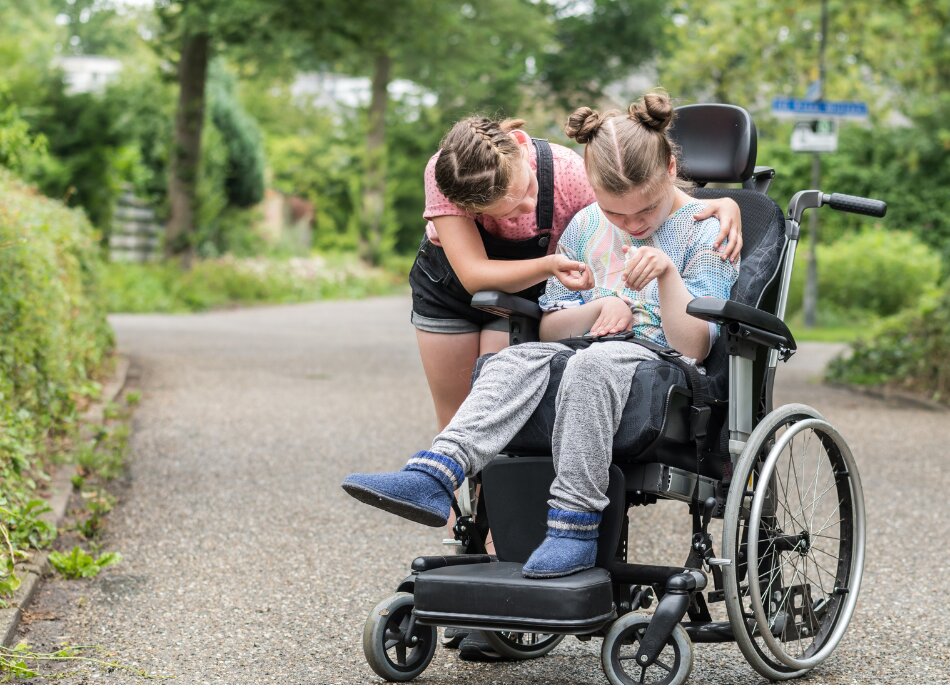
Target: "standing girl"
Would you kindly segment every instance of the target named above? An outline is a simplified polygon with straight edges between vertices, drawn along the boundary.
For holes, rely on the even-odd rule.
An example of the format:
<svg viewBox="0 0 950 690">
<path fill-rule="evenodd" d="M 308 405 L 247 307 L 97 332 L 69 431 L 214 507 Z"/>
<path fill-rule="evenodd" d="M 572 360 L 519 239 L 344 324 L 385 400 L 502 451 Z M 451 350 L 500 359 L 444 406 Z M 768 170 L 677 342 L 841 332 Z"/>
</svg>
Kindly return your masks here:
<svg viewBox="0 0 950 690">
<path fill-rule="evenodd" d="M 439 429 L 446 427 L 468 393 L 475 362 L 481 354 L 499 351 L 508 345 L 508 321 L 469 306 L 472 293 L 482 290 L 501 290 L 537 300 L 543 290 L 545 280 L 553 276 L 569 289 L 579 289 L 583 264 L 553 252 L 564 230 L 575 214 L 595 200 L 581 157 L 568 148 L 532 138 L 522 130 L 523 120 L 494 121 L 483 117 L 470 117 L 456 124 L 442 140 L 440 150 L 430 160 L 425 171 L 427 230 L 409 276 L 413 299 L 411 320 L 416 330 L 421 359 L 434 402 Z M 739 208 L 731 199 L 709 200 L 695 219 L 719 218 L 722 230 L 715 242 L 717 249 L 728 236 L 727 253 L 729 260 L 738 260 L 741 244 Z"/>
</svg>

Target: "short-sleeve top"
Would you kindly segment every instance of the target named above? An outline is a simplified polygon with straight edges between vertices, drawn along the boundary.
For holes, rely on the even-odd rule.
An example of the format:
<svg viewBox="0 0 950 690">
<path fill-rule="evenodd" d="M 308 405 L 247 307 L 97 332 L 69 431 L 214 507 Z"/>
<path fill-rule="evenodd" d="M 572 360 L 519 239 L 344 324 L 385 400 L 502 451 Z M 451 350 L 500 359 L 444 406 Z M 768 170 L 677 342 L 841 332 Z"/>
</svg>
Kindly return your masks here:
<svg viewBox="0 0 950 690">
<path fill-rule="evenodd" d="M 518 241 L 535 237 L 541 232 L 538 228 L 534 212 L 512 218 L 498 219 L 482 214 L 476 214 L 459 208 L 450 202 L 436 185 L 434 168 L 440 152 L 436 152 L 429 160 L 424 174 L 426 203 L 423 216 L 427 220 L 426 235 L 433 244 L 439 245 L 437 232 L 432 219 L 441 216 L 461 216 L 473 219 L 480 223 L 485 231 L 503 240 Z M 548 253 L 552 253 L 565 228 L 577 212 L 595 201 L 593 191 L 587 179 L 582 157 L 567 147 L 551 143 L 554 168 L 554 203 L 551 241 L 548 246 Z M 528 146 L 531 170 L 536 174 L 537 168 L 536 152 L 534 146 Z"/>
<path fill-rule="evenodd" d="M 646 338 L 664 347 L 669 347 L 661 322 L 658 282 L 655 278 L 643 290 L 633 291 L 625 286 L 622 276 L 625 259 L 624 246 L 635 247 L 654 246 L 670 256 L 688 291 L 695 297 L 710 297 L 728 299 L 738 275 L 738 265 L 720 257 L 712 246 L 720 231 L 719 221 L 715 216 L 698 222 L 692 216 L 705 206 L 695 199 L 676 210 L 648 239 L 637 240 L 608 220 L 596 203 L 589 206 L 576 215 L 559 240 L 562 252 L 588 264 L 593 273 L 595 285 L 591 290 L 578 292 L 569 290 L 554 277 L 549 278 L 539 304 L 544 312 L 578 306 L 605 296 L 618 295 L 630 302 L 634 318 L 632 328 L 638 337 Z M 711 323 L 710 338 L 715 339 L 718 329 Z"/>
</svg>

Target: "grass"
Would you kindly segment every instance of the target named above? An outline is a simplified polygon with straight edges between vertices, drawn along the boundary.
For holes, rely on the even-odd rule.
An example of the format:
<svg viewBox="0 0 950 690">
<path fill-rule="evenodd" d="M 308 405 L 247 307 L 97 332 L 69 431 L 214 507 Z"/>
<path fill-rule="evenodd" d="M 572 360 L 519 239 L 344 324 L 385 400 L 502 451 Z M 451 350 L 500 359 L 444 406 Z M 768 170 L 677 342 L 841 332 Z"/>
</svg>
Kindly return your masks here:
<svg viewBox="0 0 950 690">
<path fill-rule="evenodd" d="M 850 343 L 867 334 L 874 327 L 872 322 L 859 319 L 819 319 L 819 325 L 809 328 L 804 327 L 803 315 L 799 312 L 787 320 L 788 325 L 797 342 Z"/>
<path fill-rule="evenodd" d="M 330 255 L 305 258 L 275 259 L 262 258 L 240 259 L 229 257 L 199 261 L 187 272 L 173 262 L 142 265 L 113 263 L 105 266 L 104 281 L 108 310 L 112 313 L 177 312 L 194 312 L 217 308 L 336 299 L 359 298 L 396 292 L 406 285 L 406 276 L 401 266 L 392 268 L 371 267 L 350 255 Z"/>
</svg>

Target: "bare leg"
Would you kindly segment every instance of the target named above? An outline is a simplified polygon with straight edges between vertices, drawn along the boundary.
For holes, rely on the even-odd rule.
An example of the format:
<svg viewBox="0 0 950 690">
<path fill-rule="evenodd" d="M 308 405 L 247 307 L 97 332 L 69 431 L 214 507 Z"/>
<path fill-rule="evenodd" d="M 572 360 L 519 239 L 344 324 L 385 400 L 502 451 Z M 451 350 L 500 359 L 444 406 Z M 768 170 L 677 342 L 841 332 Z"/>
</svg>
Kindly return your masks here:
<svg viewBox="0 0 950 690">
<path fill-rule="evenodd" d="M 499 351 L 508 345 L 508 334 L 501 331 L 489 330 L 460 334 L 441 334 L 418 330 L 416 332 L 421 357 L 435 408 L 439 431 L 445 428 L 469 392 L 472 374 L 478 356 Z M 448 529 L 450 538 L 455 538 L 451 520 Z M 477 500 L 477 496 L 472 496 L 473 505 Z"/>
<path fill-rule="evenodd" d="M 433 333 L 416 329 L 416 333 L 421 359 L 435 407 L 438 429 L 444 429 L 466 397 L 471 387 L 471 377 L 480 349 L 480 333 L 476 332 L 457 334 Z"/>
<path fill-rule="evenodd" d="M 509 333 L 502 331 L 486 329 L 481 331 L 480 340 L 479 356 L 491 353 L 496 353 L 507 347 L 509 343 Z"/>
</svg>

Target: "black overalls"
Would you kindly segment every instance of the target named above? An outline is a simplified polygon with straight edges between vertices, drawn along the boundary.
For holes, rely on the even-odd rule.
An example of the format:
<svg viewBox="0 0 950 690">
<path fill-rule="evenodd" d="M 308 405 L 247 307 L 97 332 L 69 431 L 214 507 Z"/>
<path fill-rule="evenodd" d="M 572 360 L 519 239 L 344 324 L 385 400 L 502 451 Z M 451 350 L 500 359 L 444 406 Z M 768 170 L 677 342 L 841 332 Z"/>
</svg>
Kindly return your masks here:
<svg viewBox="0 0 950 690">
<path fill-rule="evenodd" d="M 425 236 L 409 275 L 413 301 L 413 311 L 420 316 L 433 319 L 461 319 L 483 327 L 499 317 L 470 306 L 472 295 L 465 290 L 448 260 L 442 247 L 435 245 Z M 554 201 L 554 174 L 553 155 L 547 140 L 532 139 L 536 150 L 538 190 L 536 219 L 539 235 L 528 239 L 516 241 L 500 239 L 488 233 L 480 223 L 476 221 L 488 258 L 506 260 L 523 260 L 546 256 L 551 237 Z M 543 293 L 546 280 L 516 294 L 536 302 Z"/>
</svg>

